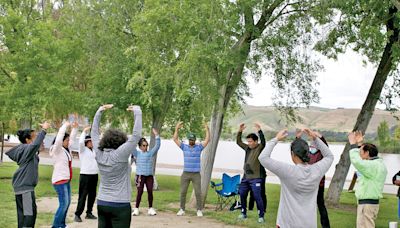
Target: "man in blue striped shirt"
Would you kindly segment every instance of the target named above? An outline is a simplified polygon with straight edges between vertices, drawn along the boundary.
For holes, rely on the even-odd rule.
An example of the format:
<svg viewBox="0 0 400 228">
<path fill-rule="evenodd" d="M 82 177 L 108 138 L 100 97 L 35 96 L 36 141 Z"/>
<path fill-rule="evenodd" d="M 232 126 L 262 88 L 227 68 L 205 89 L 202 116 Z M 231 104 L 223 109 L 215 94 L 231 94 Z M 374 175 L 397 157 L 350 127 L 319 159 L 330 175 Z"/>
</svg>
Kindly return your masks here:
<svg viewBox="0 0 400 228">
<path fill-rule="evenodd" d="M 206 135 L 205 139 L 203 143 L 196 144 L 196 136 L 192 133 L 188 134 L 189 145 L 179 141 L 178 134 L 179 129 L 183 127 L 183 122 L 178 122 L 176 126 L 175 131 L 173 137 L 174 142 L 182 149 L 184 156 L 184 170 L 181 176 L 180 204 L 180 209 L 176 215 L 181 216 L 185 214 L 185 207 L 187 190 L 190 183 L 192 181 L 195 192 L 197 207 L 197 216 L 199 217 L 203 216 L 202 212 L 201 193 L 201 178 L 200 171 L 201 153 L 203 149 L 207 146 L 209 142 L 210 136 L 209 128 L 207 123 L 203 124 L 206 131 Z"/>
</svg>

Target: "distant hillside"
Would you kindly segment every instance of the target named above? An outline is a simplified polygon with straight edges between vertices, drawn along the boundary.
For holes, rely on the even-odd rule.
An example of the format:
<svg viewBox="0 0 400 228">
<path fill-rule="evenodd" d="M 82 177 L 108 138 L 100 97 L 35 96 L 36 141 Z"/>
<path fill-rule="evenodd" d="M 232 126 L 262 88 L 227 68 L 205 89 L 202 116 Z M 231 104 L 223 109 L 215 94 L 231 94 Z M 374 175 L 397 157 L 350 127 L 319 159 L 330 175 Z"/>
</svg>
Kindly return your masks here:
<svg viewBox="0 0 400 228">
<path fill-rule="evenodd" d="M 298 114 L 302 119 L 303 123 L 297 123 L 292 126 L 286 126 L 278 111 L 274 110 L 274 108 L 269 106 L 265 107 L 244 105 L 242 108 L 244 113 L 239 113 L 234 117 L 229 120 L 229 126 L 235 131 L 238 127 L 240 123 L 244 123 L 250 127 L 255 122 L 260 122 L 264 130 L 276 131 L 288 127 L 289 130 L 297 128 L 309 127 L 313 129 L 337 132 L 347 132 L 351 131 L 355 123 L 358 114 L 360 110 L 358 109 L 331 109 L 315 107 L 305 108 L 299 109 Z M 386 120 L 390 128 L 394 127 L 397 123 L 397 121 L 390 112 L 376 109 L 367 130 L 367 133 L 375 133 L 380 122 Z"/>
</svg>

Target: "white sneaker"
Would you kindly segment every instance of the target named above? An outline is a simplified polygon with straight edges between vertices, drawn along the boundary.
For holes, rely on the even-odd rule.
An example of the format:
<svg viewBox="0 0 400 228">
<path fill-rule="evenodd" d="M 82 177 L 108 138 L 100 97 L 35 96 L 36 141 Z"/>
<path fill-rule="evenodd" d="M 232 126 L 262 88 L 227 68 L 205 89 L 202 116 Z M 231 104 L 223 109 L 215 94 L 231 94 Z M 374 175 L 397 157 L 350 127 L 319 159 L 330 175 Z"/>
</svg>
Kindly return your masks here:
<svg viewBox="0 0 400 228">
<path fill-rule="evenodd" d="M 139 209 L 138 208 L 134 208 L 132 214 L 132 216 L 138 216 L 139 214 Z"/>
<path fill-rule="evenodd" d="M 182 209 L 180 209 L 177 214 L 177 216 L 181 216 L 185 215 L 185 211 Z"/>
<path fill-rule="evenodd" d="M 149 208 L 148 211 L 148 215 L 153 216 L 157 214 L 154 208 Z"/>
<path fill-rule="evenodd" d="M 197 210 L 197 216 L 199 217 L 203 217 L 203 214 L 201 210 Z"/>
</svg>

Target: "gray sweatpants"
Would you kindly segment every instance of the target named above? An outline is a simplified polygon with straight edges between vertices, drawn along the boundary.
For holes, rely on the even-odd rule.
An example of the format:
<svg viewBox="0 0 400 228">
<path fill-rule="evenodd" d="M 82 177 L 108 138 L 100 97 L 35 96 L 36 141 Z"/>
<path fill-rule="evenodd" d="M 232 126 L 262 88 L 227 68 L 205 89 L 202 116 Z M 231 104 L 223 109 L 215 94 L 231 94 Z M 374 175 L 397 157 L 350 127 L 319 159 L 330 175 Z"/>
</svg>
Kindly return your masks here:
<svg viewBox="0 0 400 228">
<path fill-rule="evenodd" d="M 180 205 L 181 209 L 185 210 L 186 196 L 188 188 L 191 180 L 192 182 L 195 193 L 196 198 L 197 210 L 202 210 L 201 195 L 201 176 L 199 172 L 186 172 L 184 171 L 181 176 L 181 184 L 180 201 Z"/>
</svg>

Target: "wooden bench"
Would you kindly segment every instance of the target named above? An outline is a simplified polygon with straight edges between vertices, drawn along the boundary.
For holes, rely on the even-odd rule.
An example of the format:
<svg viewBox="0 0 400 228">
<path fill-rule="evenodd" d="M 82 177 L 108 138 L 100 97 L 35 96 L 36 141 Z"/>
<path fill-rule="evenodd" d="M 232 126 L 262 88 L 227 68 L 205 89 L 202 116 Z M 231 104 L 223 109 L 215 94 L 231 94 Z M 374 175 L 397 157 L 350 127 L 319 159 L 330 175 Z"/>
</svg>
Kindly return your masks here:
<svg viewBox="0 0 400 228">
<path fill-rule="evenodd" d="M 71 151 L 72 157 L 73 159 L 75 157 L 79 159 L 79 152 L 77 151 Z"/>
</svg>

